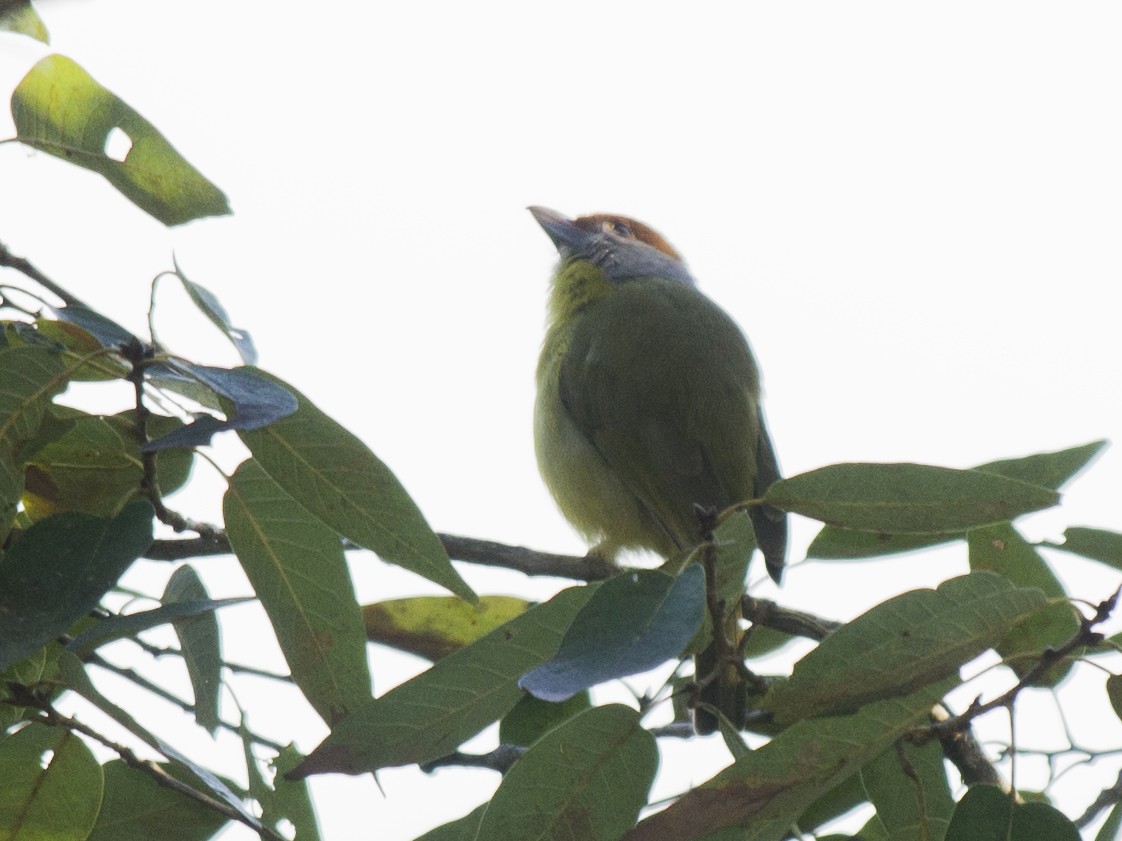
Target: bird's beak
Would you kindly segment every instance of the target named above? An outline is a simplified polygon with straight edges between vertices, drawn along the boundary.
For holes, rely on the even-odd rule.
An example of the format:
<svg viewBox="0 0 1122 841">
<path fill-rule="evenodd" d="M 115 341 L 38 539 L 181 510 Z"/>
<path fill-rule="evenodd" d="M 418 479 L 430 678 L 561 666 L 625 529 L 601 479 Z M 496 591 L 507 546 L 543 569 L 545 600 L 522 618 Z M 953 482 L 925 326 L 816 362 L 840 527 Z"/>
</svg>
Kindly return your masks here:
<svg viewBox="0 0 1122 841">
<path fill-rule="evenodd" d="M 530 206 L 528 209 L 550 238 L 560 253 L 582 250 L 583 246 L 591 239 L 596 236 L 595 232 L 587 230 L 576 225 L 574 221 L 553 210 L 538 206 Z"/>
</svg>

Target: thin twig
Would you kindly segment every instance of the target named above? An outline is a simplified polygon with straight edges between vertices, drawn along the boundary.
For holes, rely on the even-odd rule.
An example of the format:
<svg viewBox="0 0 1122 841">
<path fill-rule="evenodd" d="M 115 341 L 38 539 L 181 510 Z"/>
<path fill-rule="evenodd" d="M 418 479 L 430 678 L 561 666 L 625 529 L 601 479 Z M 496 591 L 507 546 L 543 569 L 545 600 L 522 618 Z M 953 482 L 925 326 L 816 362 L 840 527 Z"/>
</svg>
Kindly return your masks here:
<svg viewBox="0 0 1122 841">
<path fill-rule="evenodd" d="M 503 744 L 486 754 L 468 754 L 457 751 L 448 755 L 420 765 L 421 770 L 430 773 L 440 767 L 450 766 L 477 767 L 498 771 L 503 774 L 526 752 L 527 748 L 523 746 L 510 744 Z"/>
<path fill-rule="evenodd" d="M 146 774 L 161 786 L 175 791 L 228 818 L 245 824 L 264 838 L 274 841 L 284 841 L 281 837 L 260 823 L 249 818 L 231 805 L 214 798 L 171 776 L 159 763 L 141 759 L 129 748 L 115 742 L 76 719 L 61 714 L 48 703 L 39 707 L 45 716 L 31 720 L 40 724 L 51 726 L 60 726 L 93 739 L 117 753 L 128 766 Z"/>
<path fill-rule="evenodd" d="M 744 617 L 755 624 L 785 633 L 815 640 L 821 640 L 840 627 L 843 623 L 825 619 L 803 612 L 785 608 L 770 600 L 756 598 L 746 595 L 740 600 Z"/>
<path fill-rule="evenodd" d="M 66 305 L 91 309 L 86 303 L 51 280 L 26 259 L 14 255 L 0 242 L 0 267 L 7 267 L 18 271 L 42 286 L 62 300 Z"/>
</svg>

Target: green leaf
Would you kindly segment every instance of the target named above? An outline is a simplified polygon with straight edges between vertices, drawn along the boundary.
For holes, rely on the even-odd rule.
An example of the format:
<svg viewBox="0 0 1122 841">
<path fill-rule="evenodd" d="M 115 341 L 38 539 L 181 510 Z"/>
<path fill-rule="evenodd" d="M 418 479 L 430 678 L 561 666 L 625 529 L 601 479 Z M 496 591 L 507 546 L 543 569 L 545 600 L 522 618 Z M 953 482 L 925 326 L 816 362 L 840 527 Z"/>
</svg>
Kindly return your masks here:
<svg viewBox="0 0 1122 841">
<path fill-rule="evenodd" d="M 331 725 L 369 700 L 371 688 L 361 617 L 339 537 L 286 493 L 251 459 L 240 465 L 231 479 L 222 504 L 228 540 L 270 619 L 294 680 L 324 721 Z"/>
<path fill-rule="evenodd" d="M 923 549 L 963 539 L 964 534 L 895 534 L 859 531 L 824 524 L 807 549 L 807 557 L 824 560 L 845 560 L 868 559 Z"/>
<path fill-rule="evenodd" d="M 53 395 L 61 391 L 66 382 L 64 365 L 58 353 L 39 346 L 22 346 L 0 351 L 0 546 L 8 533 L 24 488 L 24 459 L 32 453 L 25 452 L 26 445 L 34 440 L 47 415 Z"/>
<path fill-rule="evenodd" d="M 832 560 L 848 560 L 862 558 L 873 558 L 931 547 L 964 538 L 966 534 L 926 533 L 896 534 L 857 531 L 826 525 L 813 540 L 806 553 L 809 558 Z M 1105 440 L 1057 452 L 1036 454 L 1021 458 L 997 461 L 977 466 L 974 470 L 996 474 L 1056 490 L 1091 460 L 1106 445 Z"/>
<path fill-rule="evenodd" d="M 615 704 L 589 709 L 544 736 L 508 770 L 482 818 L 477 837 L 495 841 L 524 841 L 529 838 L 558 841 L 578 838 L 584 841 L 613 841 L 634 825 L 640 810 L 644 805 L 659 762 L 654 737 L 642 728 L 637 712 L 627 707 Z"/>
<path fill-rule="evenodd" d="M 57 343 L 58 347 L 68 350 L 76 357 L 85 357 L 93 355 L 104 347 L 103 343 L 84 328 L 65 321 L 41 317 L 35 321 L 36 334 Z M 116 354 L 97 354 L 71 372 L 70 379 L 76 381 L 108 381 L 122 379 L 128 374 L 129 366 Z"/>
<path fill-rule="evenodd" d="M 1061 451 L 1035 454 L 1025 457 L 995 461 L 980 465 L 974 469 L 999 475 L 1036 485 L 1057 490 L 1084 467 L 1108 445 L 1104 439 Z"/>
<path fill-rule="evenodd" d="M 363 605 L 362 612 L 368 641 L 388 645 L 434 661 L 467 645 L 524 612 L 532 603 L 514 596 L 491 595 L 480 597 L 477 604 L 470 604 L 457 597 L 443 596 L 410 597 Z"/>
<path fill-rule="evenodd" d="M 769 689 L 760 705 L 774 711 L 775 721 L 781 725 L 804 718 L 851 711 L 873 700 L 904 694 L 956 674 L 958 668 L 1001 640 L 1015 624 L 1040 611 L 1046 603 L 1043 593 L 1035 589 L 1020 589 L 999 575 L 981 572 L 947 580 L 935 590 L 919 589 L 895 597 L 875 607 L 835 631 L 796 664 L 790 679 Z"/>
<path fill-rule="evenodd" d="M 479 827 L 488 804 L 485 803 L 461 818 L 436 828 L 415 839 L 415 841 L 476 841 Z"/>
<path fill-rule="evenodd" d="M 531 745 L 547 732 L 572 718 L 576 715 L 591 707 L 591 700 L 588 692 L 581 692 L 560 703 L 554 703 L 540 700 L 530 695 L 523 697 L 500 721 L 499 737 L 500 743 L 527 746 Z"/>
<path fill-rule="evenodd" d="M 71 427 L 65 434 L 41 447 L 29 461 L 26 473 L 24 505 L 32 521 L 66 511 L 77 511 L 104 517 L 115 516 L 129 500 L 138 496 L 144 473 L 139 447 L 131 429 L 131 418 L 83 415 L 70 420 Z M 163 493 L 169 494 L 185 482 L 191 466 L 193 454 L 188 451 L 161 453 L 156 463 Z M 151 416 L 149 426 L 156 434 L 183 426 L 179 419 Z"/>
<path fill-rule="evenodd" d="M 90 751 L 78 736 L 65 728 L 28 724 L 21 729 L 0 739 L 0 839 L 18 841 L 25 839 L 43 839 L 47 841 L 84 841 L 94 825 L 101 802 L 103 785 L 102 770 Z"/>
<path fill-rule="evenodd" d="M 978 470 L 961 470 L 917 464 L 839 464 L 825 467 L 774 483 L 764 497 L 768 504 L 837 526 L 863 531 L 893 533 L 957 533 L 973 527 L 1011 520 L 1019 515 L 1056 505 L 1060 497 L 1056 492 L 1046 488 Z"/>
<path fill-rule="evenodd" d="M 1111 705 L 1116 715 L 1122 721 L 1122 675 L 1110 674 L 1106 679 L 1105 685 L 1108 698 Z"/>
<path fill-rule="evenodd" d="M 1020 587 L 1036 587 L 1051 599 L 1066 602 L 1051 605 L 1016 626 L 994 647 L 1018 676 L 1022 677 L 1035 666 L 1045 649 L 1058 646 L 1078 633 L 1080 625 L 1076 612 L 1066 601 L 1068 597 L 1063 587 L 1046 562 L 1024 538 L 1008 523 L 971 530 L 968 534 L 969 558 L 971 570 L 996 572 Z M 1055 665 L 1033 685 L 1054 686 L 1068 674 L 1072 665 L 1071 660 Z"/>
<path fill-rule="evenodd" d="M 860 775 L 853 774 L 815 800 L 799 817 L 797 823 L 798 828 L 805 833 L 813 832 L 823 825 L 851 811 L 868 800 Z"/>
<path fill-rule="evenodd" d="M 700 628 L 705 607 L 704 572 L 699 564 L 692 564 L 677 577 L 657 570 L 639 570 L 624 573 L 604 582 L 574 620 L 554 657 L 523 675 L 518 684 L 540 700 L 563 701 L 579 692 L 606 681 L 647 671 L 680 654 Z"/>
<path fill-rule="evenodd" d="M 1065 532 L 1065 543 L 1051 547 L 1056 548 L 1104 563 L 1116 569 L 1122 569 L 1122 534 L 1107 530 L 1084 527 L 1070 527 Z"/>
<path fill-rule="evenodd" d="M 49 36 L 46 26 L 31 5 L 29 0 L 16 0 L 7 4 L 7 8 L 0 10 L 0 31 L 8 31 L 29 36 L 44 43 L 49 43 Z"/>
<path fill-rule="evenodd" d="M 168 227 L 203 217 L 230 214 L 226 196 L 187 162 L 145 118 L 97 82 L 71 59 L 56 54 L 40 60 L 16 87 L 10 106 L 20 141 L 102 175 L 133 203 Z M 122 132 L 131 144 L 126 154 L 119 160 L 107 154 L 107 144 L 114 132 Z"/>
<path fill-rule="evenodd" d="M 909 841 L 921 838 L 937 841 L 943 838 L 948 828 L 955 805 L 949 786 L 941 746 L 933 740 L 921 748 L 905 743 L 902 748 L 907 767 L 902 764 L 899 748 L 895 745 L 861 770 L 861 780 L 890 841 Z"/>
<path fill-rule="evenodd" d="M 1069 819 L 1053 807 L 1043 802 L 1014 803 L 1007 794 L 992 786 L 978 785 L 969 789 L 956 808 L 945 841 L 1053 841 L 1079 841 L 1079 831 Z"/>
<path fill-rule="evenodd" d="M 152 543 L 153 507 L 146 501 L 136 501 L 126 506 L 118 516 L 110 519 L 75 513 L 61 514 L 36 523 L 22 535 L 0 560 L 0 671 L 22 659 L 47 642 L 68 630 L 75 621 L 95 607 L 102 595 L 113 586 L 132 562 L 143 554 Z"/>
<path fill-rule="evenodd" d="M 290 781 L 285 778 L 285 774 L 301 762 L 304 756 L 291 746 L 287 746 L 276 758 L 273 763 L 277 773 L 274 781 L 275 789 L 272 798 L 272 811 L 265 817 L 272 821 L 269 825 L 275 828 L 281 820 L 286 820 L 292 825 L 295 831 L 294 841 L 320 841 L 321 837 L 315 812 L 308 785 L 303 781 Z"/>
<path fill-rule="evenodd" d="M 172 622 L 193 689 L 196 722 L 213 735 L 220 722 L 218 708 L 222 664 L 220 634 L 217 619 L 212 610 L 197 615 L 181 618 Z M 161 601 L 166 605 L 209 600 L 209 595 L 195 570 L 188 564 L 175 570 L 168 582 Z"/>
<path fill-rule="evenodd" d="M 472 644 L 435 663 L 431 668 L 361 707 L 337 725 L 330 734 L 289 777 L 298 779 L 311 774 L 334 772 L 356 774 L 384 767 L 426 762 L 447 755 L 465 741 L 507 713 L 524 695 L 517 685 L 518 676 L 553 655 L 574 618 L 599 585 L 594 584 L 566 589 L 545 603 L 531 609 Z"/>
<path fill-rule="evenodd" d="M 124 761 L 117 759 L 104 764 L 105 794 L 94 828 L 87 841 L 149 841 L 157 838 L 161 841 L 207 841 L 228 822 L 224 816 L 180 792 L 160 786 L 152 776 L 128 766 Z M 193 785 L 193 780 L 187 772 L 172 764 L 160 764 L 161 769 L 184 784 Z"/>
<path fill-rule="evenodd" d="M 452 566 L 443 546 L 393 473 L 360 441 L 288 385 L 280 383 L 298 397 L 299 409 L 293 414 L 265 428 L 239 433 L 259 464 L 282 487 L 322 521 L 357 544 L 377 553 L 382 559 L 400 565 L 473 602 L 476 596 Z"/>
<path fill-rule="evenodd" d="M 1116 803 L 1111 810 L 1106 820 L 1100 828 L 1093 841 L 1117 841 L 1120 829 L 1122 829 L 1122 804 Z"/>
<path fill-rule="evenodd" d="M 209 320 L 228 338 L 238 352 L 243 362 L 249 366 L 257 363 L 257 354 L 251 336 L 247 331 L 233 326 L 228 314 L 216 295 L 206 288 L 189 280 L 173 257 L 175 274 L 182 283 L 190 299 Z"/>
<path fill-rule="evenodd" d="M 895 741 L 927 717 L 932 706 L 953 683 L 945 681 L 900 699 L 890 699 L 869 704 L 853 715 L 800 721 L 777 735 L 772 741 L 744 756 L 710 780 L 688 792 L 664 810 L 645 819 L 621 841 L 691 841 L 695 839 L 751 841 L 780 841 L 806 809 L 893 745 Z M 734 826 L 738 831 L 720 832 Z"/>
</svg>

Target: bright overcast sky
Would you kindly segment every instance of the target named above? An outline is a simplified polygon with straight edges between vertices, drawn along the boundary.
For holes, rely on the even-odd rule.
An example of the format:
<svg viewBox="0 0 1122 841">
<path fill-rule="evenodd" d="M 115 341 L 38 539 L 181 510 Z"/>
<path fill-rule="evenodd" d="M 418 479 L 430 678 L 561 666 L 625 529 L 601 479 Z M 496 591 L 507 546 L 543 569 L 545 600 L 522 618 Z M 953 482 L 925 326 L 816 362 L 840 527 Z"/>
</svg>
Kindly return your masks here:
<svg viewBox="0 0 1122 841">
<path fill-rule="evenodd" d="M 151 120 L 189 160 L 228 194 L 236 215 L 166 232 L 95 176 L 15 145 L 0 146 L 0 241 L 109 315 L 141 331 L 150 279 L 176 256 L 190 278 L 210 288 L 257 341 L 262 366 L 291 382 L 369 444 L 396 471 L 436 529 L 565 552 L 584 547 L 556 512 L 535 471 L 531 435 L 532 379 L 554 251 L 524 207 L 539 203 L 569 213 L 619 211 L 653 224 L 684 254 L 701 285 L 745 327 L 764 371 L 768 417 L 783 469 L 789 474 L 840 461 L 914 461 L 959 467 L 1109 438 L 1116 443 L 1071 486 L 1062 508 L 1024 521 L 1029 537 L 1058 539 L 1067 524 L 1122 529 L 1122 400 L 1118 317 L 1122 216 L 1122 7 L 1115 2 L 787 3 L 320 3 L 117 0 L 46 0 L 39 5 L 57 51 L 67 55 Z M 405 769 L 383 773 L 384 802 L 368 778 L 317 783 L 326 839 L 405 839 L 472 808 L 496 782 L 490 773 L 445 771 L 430 778 Z M 791 606 L 845 619 L 905 587 L 930 585 L 966 569 L 962 548 L 857 565 L 808 564 L 791 570 L 780 599 Z M 233 365 L 233 357 L 168 294 L 164 339 L 184 355 Z M 434 591 L 367 558 L 356 565 L 360 599 Z M 0 89 L 6 95 L 47 48 L 28 39 L 0 35 Z M 1059 572 L 1075 595 L 1098 601 L 1118 583 L 1089 565 L 1063 557 Z M 179 503 L 193 517 L 217 519 L 219 484 L 202 465 L 196 472 L 212 491 Z M 474 584 L 526 592 L 518 578 L 473 576 Z M 801 520 L 794 531 L 795 561 L 816 531 Z M 1108 721 L 1096 743 L 1122 745 L 1122 728 Z M 375 658 L 377 691 L 401 679 Z M 226 640 L 239 652 L 237 621 L 226 621 Z M 1082 810 L 1088 790 L 1075 790 L 1071 813 Z M 308 750 L 321 732 L 298 736 Z M 5 112 L 0 137 L 14 133 Z"/>
</svg>

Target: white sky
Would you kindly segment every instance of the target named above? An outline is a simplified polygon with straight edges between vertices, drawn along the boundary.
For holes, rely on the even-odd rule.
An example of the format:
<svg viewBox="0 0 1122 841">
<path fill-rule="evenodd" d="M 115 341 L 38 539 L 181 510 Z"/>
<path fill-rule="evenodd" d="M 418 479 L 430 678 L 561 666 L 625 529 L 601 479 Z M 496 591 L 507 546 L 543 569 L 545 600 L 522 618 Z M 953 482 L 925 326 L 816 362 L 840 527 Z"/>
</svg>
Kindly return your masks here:
<svg viewBox="0 0 1122 841">
<path fill-rule="evenodd" d="M 149 280 L 176 255 L 187 274 L 219 295 L 237 324 L 254 333 L 263 366 L 293 383 L 366 442 L 395 470 L 437 529 L 563 552 L 584 549 L 550 502 L 534 465 L 530 425 L 532 385 L 553 248 L 523 208 L 540 203 L 568 213 L 619 211 L 651 223 L 683 252 L 703 288 L 743 324 L 764 371 L 769 423 L 786 474 L 840 461 L 910 461 L 961 466 L 1121 436 L 1119 292 L 1122 209 L 1122 6 L 1112 2 L 788 3 L 504 3 L 319 3 L 116 0 L 41 3 L 54 45 L 155 123 L 187 158 L 229 195 L 236 215 L 166 232 L 95 176 L 13 144 L 0 146 L 0 240 L 75 293 L 135 330 L 142 330 Z M 496 775 L 448 770 L 430 778 L 407 768 L 383 772 L 384 801 L 367 778 L 315 782 L 326 839 L 408 839 L 486 799 Z M 965 571 L 965 549 L 856 565 L 809 564 L 791 570 L 779 599 L 791 606 L 846 619 L 889 595 Z M 1029 537 L 1058 539 L 1067 524 L 1122 529 L 1122 455 L 1115 445 L 1072 485 L 1062 508 L 1023 521 Z M 171 293 L 166 299 L 164 339 L 186 355 L 230 365 L 236 360 Z M 708 777 L 726 758 L 712 743 L 668 746 L 663 761 L 679 775 L 659 789 L 665 795 Z M 355 578 L 363 601 L 434 589 L 358 556 Z M 322 734 L 313 717 L 289 708 L 251 711 L 251 722 L 309 750 Z M 0 35 L 0 91 L 8 92 L 47 49 L 25 38 Z M 1106 711 L 1099 674 L 1090 678 L 1083 742 L 1122 746 L 1122 728 Z M 1120 577 L 1061 556 L 1058 571 L 1075 595 L 1098 602 Z M 251 634 L 255 608 L 225 613 L 229 656 L 275 664 Z M 1076 815 L 1115 772 L 1104 768 L 1056 789 L 1069 814 Z M 216 519 L 221 483 L 200 466 L 201 493 L 175 502 L 192 517 Z M 555 585 L 466 569 L 481 590 L 545 594 Z M 375 685 L 381 692 L 420 663 L 374 653 Z M 1019 732 L 1022 744 L 1056 719 L 1046 698 Z M 190 730 L 183 740 L 204 758 L 237 755 L 225 739 L 212 751 Z M 796 561 L 817 528 L 800 520 L 793 531 Z M 220 596 L 243 585 L 211 573 Z M 225 445 L 218 455 L 232 469 L 236 451 Z M 4 108 L 0 137 L 14 133 Z"/>
</svg>

